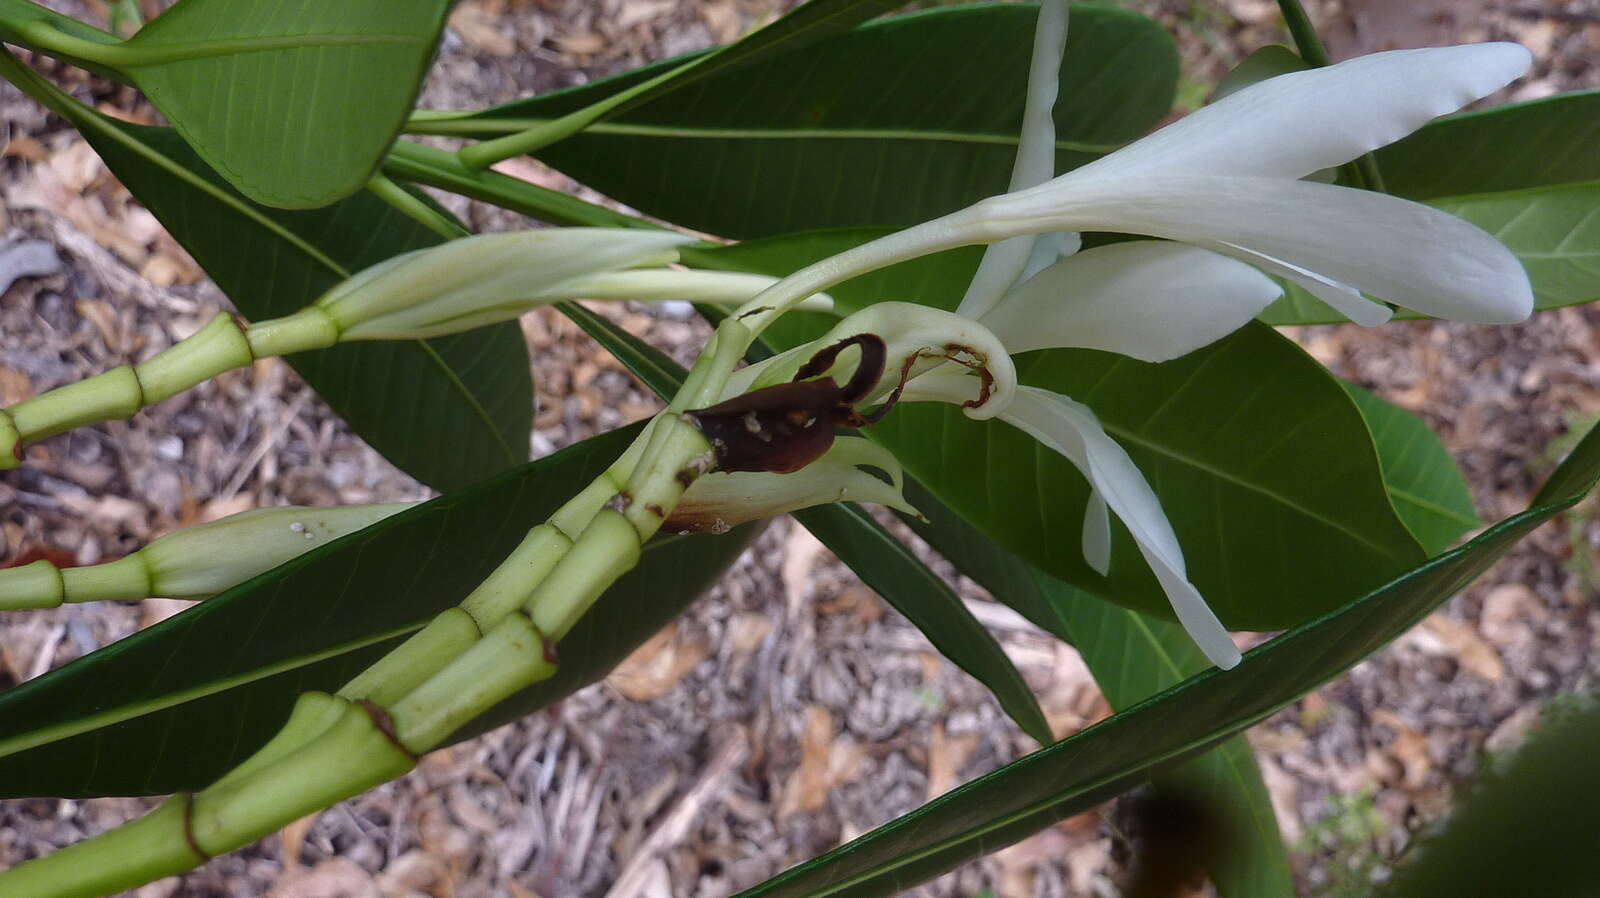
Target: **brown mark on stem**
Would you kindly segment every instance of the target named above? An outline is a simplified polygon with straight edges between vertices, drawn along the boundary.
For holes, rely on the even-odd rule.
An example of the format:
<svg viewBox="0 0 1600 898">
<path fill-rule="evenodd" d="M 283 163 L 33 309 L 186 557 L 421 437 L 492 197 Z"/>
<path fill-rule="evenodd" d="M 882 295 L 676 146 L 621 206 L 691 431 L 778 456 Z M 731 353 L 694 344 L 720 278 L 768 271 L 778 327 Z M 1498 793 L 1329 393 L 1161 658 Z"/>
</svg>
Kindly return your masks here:
<svg viewBox="0 0 1600 898">
<path fill-rule="evenodd" d="M 193 793 L 183 792 L 173 796 L 183 802 L 181 817 L 181 825 L 183 837 L 190 850 L 203 861 L 211 860 L 213 856 L 201 848 L 195 836 L 193 824 L 195 797 Z"/>
<path fill-rule="evenodd" d="M 409 749 L 400 741 L 395 728 L 393 718 L 386 709 L 367 699 L 359 699 L 354 702 L 368 715 L 377 731 L 399 751 L 413 762 L 419 757 Z"/>
</svg>

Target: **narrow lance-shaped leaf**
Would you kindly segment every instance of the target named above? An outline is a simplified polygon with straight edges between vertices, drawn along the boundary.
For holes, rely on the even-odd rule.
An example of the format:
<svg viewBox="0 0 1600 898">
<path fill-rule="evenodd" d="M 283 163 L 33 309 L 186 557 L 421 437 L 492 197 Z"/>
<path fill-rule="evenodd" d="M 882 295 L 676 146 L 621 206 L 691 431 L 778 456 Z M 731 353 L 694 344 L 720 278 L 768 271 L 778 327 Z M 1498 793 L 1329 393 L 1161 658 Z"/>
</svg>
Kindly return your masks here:
<svg viewBox="0 0 1600 898">
<path fill-rule="evenodd" d="M 279 729 L 298 693 L 337 688 L 436 614 L 460 601 L 534 525 L 571 496 L 572 484 L 586 481 L 612 462 L 639 430 L 635 427 L 607 434 L 412 509 L 311 552 L 146 630 L 0 695 L 0 791 L 5 797 L 158 794 L 203 787 L 251 752 Z M 744 527 L 726 536 L 661 539 L 647 546 L 641 565 L 624 577 L 560 644 L 561 671 L 557 679 L 507 702 L 518 713 L 529 712 L 605 674 L 616 661 L 679 612 L 741 552 L 756 530 Z"/>
<path fill-rule="evenodd" d="M 991 852 L 1132 787 L 1158 769 L 1210 748 L 1349 668 L 1400 635 L 1481 574 L 1524 535 L 1582 499 L 1600 478 L 1600 431 L 1591 432 L 1545 484 L 1529 510 L 1500 522 L 1479 536 L 1325 616 L 1302 625 L 1247 653 L 1239 666 L 1228 672 L 1209 670 L 1076 735 L 971 782 L 839 848 L 741 894 L 741 898 L 891 895 L 941 874 L 981 854 Z"/>
<path fill-rule="evenodd" d="M 440 237 L 365 191 L 320 211 L 284 212 L 255 205 L 224 184 L 172 130 L 115 122 L 59 93 L 9 56 L 0 57 L 5 74 L 76 125 L 113 171 L 205 269 L 245 316 L 259 320 L 293 313 L 354 272 L 398 254 L 438 243 Z M 294 356 L 288 361 L 366 441 L 397 466 L 428 485 L 442 490 L 462 486 L 526 460 L 533 401 L 525 341 L 513 323 L 443 338 L 349 345 Z"/>
</svg>

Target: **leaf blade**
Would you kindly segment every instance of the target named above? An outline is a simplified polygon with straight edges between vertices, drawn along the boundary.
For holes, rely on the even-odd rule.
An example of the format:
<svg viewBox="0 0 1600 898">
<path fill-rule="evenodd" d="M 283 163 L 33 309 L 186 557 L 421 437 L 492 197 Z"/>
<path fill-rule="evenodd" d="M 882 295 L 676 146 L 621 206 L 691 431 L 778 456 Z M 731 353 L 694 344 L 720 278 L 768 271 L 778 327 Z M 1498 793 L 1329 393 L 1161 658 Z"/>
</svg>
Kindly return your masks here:
<svg viewBox="0 0 1600 898">
<path fill-rule="evenodd" d="M 1005 190 L 1020 122 L 1036 6 L 1007 4 L 937 10 L 884 20 L 814 45 L 801 60 L 787 54 L 665 95 L 615 118 L 610 133 L 600 127 L 539 150 L 539 158 L 631 206 L 694 229 L 742 238 L 831 226 L 911 224 Z M 1075 8 L 1062 70 L 1063 82 L 1081 88 L 1064 94 L 1056 108 L 1062 169 L 1078 165 L 1149 130 L 1169 110 L 1176 85 L 1176 52 L 1169 35 L 1149 19 L 1119 10 L 1087 5 Z M 544 119 L 566 113 L 627 87 L 654 69 L 499 107 L 447 123 L 453 129 Z M 773 171 L 785 179 L 759 203 L 749 202 L 750 184 L 768 182 Z M 857 89 L 862 82 L 882 85 L 877 92 Z"/>
</svg>

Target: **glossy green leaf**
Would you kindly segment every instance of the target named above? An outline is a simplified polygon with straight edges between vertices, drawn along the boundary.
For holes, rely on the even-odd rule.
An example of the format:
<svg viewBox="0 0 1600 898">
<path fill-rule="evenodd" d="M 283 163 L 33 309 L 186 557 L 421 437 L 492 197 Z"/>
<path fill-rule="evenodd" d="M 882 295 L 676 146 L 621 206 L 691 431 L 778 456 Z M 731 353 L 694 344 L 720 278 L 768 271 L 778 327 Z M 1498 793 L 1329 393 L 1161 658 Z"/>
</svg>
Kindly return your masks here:
<svg viewBox="0 0 1600 898">
<path fill-rule="evenodd" d="M 916 485 L 907 492 L 928 521 L 906 521 L 936 550 L 998 598 L 1064 640 L 1075 645 L 1112 707 L 1122 710 L 1209 667 L 1207 662 L 1179 626 L 1103 602 L 1043 573 L 987 539 Z M 1293 888 L 1287 853 L 1268 794 L 1247 739 L 1238 735 L 1203 755 L 1164 771 L 1157 780 L 1200 800 L 1220 817 L 1227 834 L 1212 878 L 1222 898 L 1257 898 L 1292 894 Z"/>
<path fill-rule="evenodd" d="M 1591 432 L 1544 486 L 1531 509 L 1499 523 L 1471 541 L 1432 560 L 1351 603 L 1249 651 L 1235 670 L 1204 672 L 1093 727 L 969 783 L 841 847 L 741 894 L 741 898 L 865 896 L 896 894 L 1092 806 L 1139 783 L 1156 770 L 1210 748 L 1349 668 L 1410 628 L 1479 575 L 1524 535 L 1581 499 L 1600 477 L 1600 432 Z"/>
<path fill-rule="evenodd" d="M 1426 557 L 1389 502 L 1372 438 L 1353 402 L 1330 374 L 1294 344 L 1257 324 L 1177 361 L 1154 365 L 1096 351 L 1051 350 L 1022 356 L 1017 365 L 1022 381 L 1059 392 L 1092 406 L 1110 434 L 1128 450 L 1161 498 L 1185 552 L 1191 577 L 1224 622 L 1237 629 L 1279 629 L 1299 623 L 1407 569 Z M 1006 423 L 969 421 L 957 408 L 906 403 L 865 433 L 893 450 L 921 482 L 980 530 L 1051 574 L 1122 605 L 1163 616 L 1170 614 L 1164 595 L 1118 523 L 1109 578 L 1098 575 L 1083 561 L 1080 545 L 1087 483 L 1070 463 Z M 954 308 L 980 254 L 964 249 L 891 267 L 829 290 L 843 313 L 886 298 Z M 862 230 L 804 234 L 685 254 L 692 263 L 785 273 L 864 238 Z M 816 336 L 825 322 L 789 315 L 771 333 L 781 346 Z"/>
<path fill-rule="evenodd" d="M 0 695 L 0 796 L 85 796 L 165 793 L 201 787 L 225 771 L 277 730 L 299 692 L 335 689 L 437 613 L 461 600 L 531 528 L 615 458 L 637 432 L 637 427 L 607 434 L 412 509 L 307 554 L 152 627 Z M 660 540 L 646 549 L 643 561 L 606 594 L 604 615 L 587 615 L 559 645 L 563 668 L 558 686 L 546 686 L 535 697 L 544 703 L 604 674 L 616 659 L 677 613 L 743 549 L 752 533 L 745 528 L 726 536 Z"/>
<path fill-rule="evenodd" d="M 792 515 L 929 639 L 948 659 L 985 685 L 1020 727 L 1042 745 L 1051 741 L 1050 729 L 1030 689 L 998 643 L 951 590 L 898 541 L 855 504 L 815 506 Z M 665 399 L 680 385 L 685 372 L 671 359 L 604 318 L 574 303 L 563 304 L 562 311 Z"/>
<path fill-rule="evenodd" d="M 1600 90 L 1587 90 L 1448 116 L 1375 153 L 1390 193 L 1421 200 L 1600 180 Z"/>
<path fill-rule="evenodd" d="M 1481 525 L 1464 475 L 1435 433 L 1421 418 L 1347 381 L 1342 385 L 1351 394 L 1372 432 L 1384 472 L 1385 486 L 1401 519 L 1430 556 L 1454 545 L 1465 533 Z"/>
<path fill-rule="evenodd" d="M 1046 745 L 1053 741 L 1050 728 L 1029 687 L 993 636 L 982 626 L 958 596 L 901 544 L 858 506 L 847 503 L 798 511 L 792 515 L 923 633 L 944 656 L 987 686 L 1003 708 L 1034 740 Z"/>
<path fill-rule="evenodd" d="M 438 236 L 365 191 L 319 211 L 287 212 L 256 206 L 227 187 L 172 130 L 115 122 L 62 95 L 8 57 L 0 57 L 0 69 L 76 125 L 117 176 L 147 206 L 249 319 L 264 319 L 294 312 L 351 274 L 394 255 L 440 242 Z M 373 449 L 419 480 L 440 490 L 463 486 L 527 460 L 533 403 L 526 344 L 516 324 L 509 323 L 433 340 L 350 344 L 290 357 L 289 362 Z"/>
<path fill-rule="evenodd" d="M 1473 223 L 1502 241 L 1522 261 L 1534 289 L 1536 308 L 1546 309 L 1600 300 L 1600 199 L 1600 180 L 1469 196 L 1434 198 L 1429 203 Z M 1273 325 L 1325 323 L 1340 323 L 1347 320 L 1297 286 L 1288 285 L 1285 296 L 1272 304 L 1260 318 Z M 1398 318 L 1419 318 L 1419 314 L 1401 309 Z"/>
<path fill-rule="evenodd" d="M 180 0 L 124 42 L 111 44 L 82 39 L 37 22 L 21 34 L 36 46 L 86 58 L 121 73 L 141 89 L 215 172 L 253 201 L 282 208 L 318 208 L 361 189 L 410 111 L 449 8 L 448 0 L 409 0 L 403 4 L 378 0 L 292 0 L 271 4 L 245 0 Z"/>
<path fill-rule="evenodd" d="M 809 0 L 776 21 L 749 34 L 729 45 L 693 54 L 626 75 L 628 83 L 550 121 L 520 124 L 520 132 L 462 149 L 461 158 L 478 169 L 498 160 L 536 151 L 645 102 L 716 75 L 727 75 L 763 60 L 793 54 L 895 7 L 893 0 Z M 440 115 L 424 113 L 418 118 L 437 121 Z"/>
<path fill-rule="evenodd" d="M 541 159 L 601 191 L 650 214 L 699 230 L 742 238 L 841 225 L 905 225 L 929 218 L 1006 189 L 1020 124 L 1036 6 L 1006 4 L 940 9 L 876 22 L 794 54 L 775 57 L 697 82 L 538 152 Z M 1136 14 L 1103 6 L 1075 7 L 1061 74 L 1064 89 L 1055 109 L 1062 171 L 1148 132 L 1169 110 L 1176 85 L 1177 57 L 1171 37 L 1159 25 Z M 672 63 L 497 108 L 463 119 L 422 122 L 421 129 L 490 136 L 583 108 Z"/>
</svg>

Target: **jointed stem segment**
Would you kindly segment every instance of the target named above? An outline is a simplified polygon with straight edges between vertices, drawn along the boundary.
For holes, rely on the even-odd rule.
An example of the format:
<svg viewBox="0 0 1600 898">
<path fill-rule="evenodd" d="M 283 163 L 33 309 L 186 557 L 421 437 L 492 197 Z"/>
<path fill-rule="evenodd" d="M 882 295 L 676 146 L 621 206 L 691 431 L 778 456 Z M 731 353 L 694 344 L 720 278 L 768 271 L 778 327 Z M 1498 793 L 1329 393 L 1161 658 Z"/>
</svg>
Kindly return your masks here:
<svg viewBox="0 0 1600 898">
<path fill-rule="evenodd" d="M 655 534 L 694 479 L 714 467 L 710 444 L 681 411 L 716 401 L 752 336 L 737 320 L 725 320 L 675 400 L 616 462 L 528 536 L 459 606 L 447 610 L 334 695 L 304 694 L 280 734 L 229 774 L 199 794 L 176 796 L 144 819 L 0 874 L 0 894 L 57 898 L 101 895 L 188 869 L 218 854 L 238 848 L 289 822 L 410 770 L 417 756 L 440 745 L 461 726 L 521 690 L 556 672 L 555 644 L 619 576 L 637 564 L 642 544 Z M 213 367 L 236 356 L 193 353 Z M 61 577 L 53 568 L 37 575 Z"/>
</svg>

